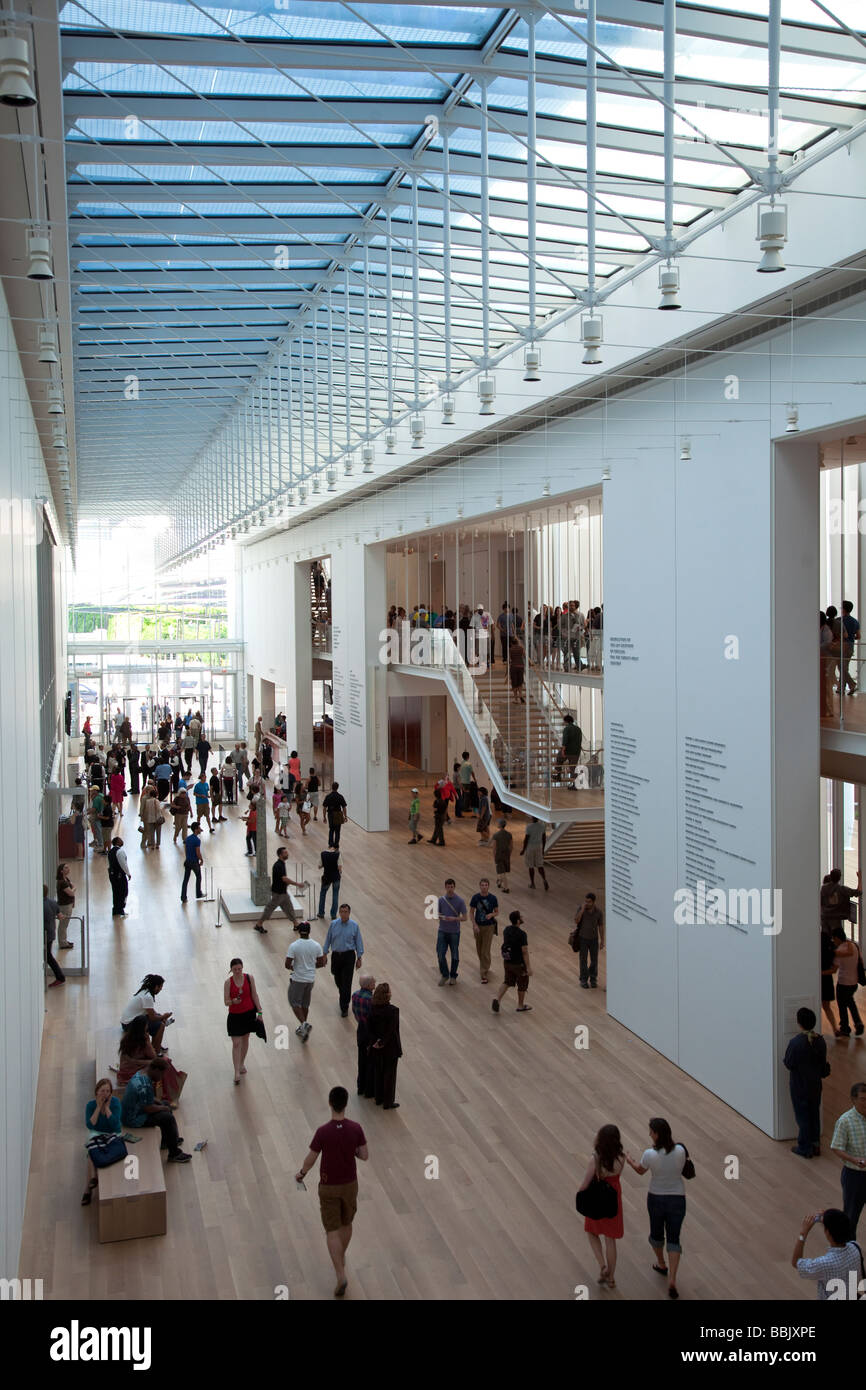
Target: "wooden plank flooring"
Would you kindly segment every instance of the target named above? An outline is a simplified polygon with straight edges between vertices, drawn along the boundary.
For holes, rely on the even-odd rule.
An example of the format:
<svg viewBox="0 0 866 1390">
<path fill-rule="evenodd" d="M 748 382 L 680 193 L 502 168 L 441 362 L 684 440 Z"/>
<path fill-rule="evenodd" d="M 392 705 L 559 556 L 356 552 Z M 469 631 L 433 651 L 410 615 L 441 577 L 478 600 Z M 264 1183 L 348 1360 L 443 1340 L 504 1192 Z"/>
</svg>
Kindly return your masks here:
<svg viewBox="0 0 866 1390">
<path fill-rule="evenodd" d="M 404 1055 L 398 1074 L 399 1111 L 386 1112 L 356 1098 L 354 1024 L 340 1018 L 331 974 L 322 971 L 314 990 L 308 1046 L 295 1039 L 282 959 L 292 930 L 277 917 L 264 938 L 244 923 L 215 930 L 214 904 L 179 903 L 181 853 L 166 834 L 160 851 L 141 854 L 134 807 L 128 800 L 122 827 L 133 876 L 126 920 L 113 924 L 103 859 L 92 860 L 92 975 L 49 992 L 20 1275 L 43 1278 L 50 1299 L 269 1299 L 285 1284 L 292 1300 L 330 1298 L 333 1284 L 312 1176 L 303 1194 L 292 1179 L 316 1126 L 327 1119 L 327 1090 L 338 1083 L 350 1089 L 350 1115 L 365 1124 L 371 1158 L 360 1170 L 360 1202 L 350 1254 L 350 1298 L 402 1300 L 573 1299 L 575 1285 L 587 1284 L 592 1298 L 665 1300 L 665 1283 L 650 1271 L 645 1178 L 624 1174 L 625 1239 L 620 1242 L 616 1292 L 597 1293 L 596 1267 L 574 1207 L 574 1192 L 599 1124 L 615 1121 L 632 1151 L 644 1149 L 647 1117 L 664 1114 L 695 1157 L 699 1178 L 689 1186 L 680 1287 L 684 1299 L 814 1298 L 787 1264 L 802 1213 L 840 1201 L 838 1165 L 831 1155 L 807 1164 L 791 1156 L 788 1143 L 774 1143 L 605 1014 L 604 955 L 600 990 L 586 993 L 577 987 L 577 960 L 566 941 L 574 909 L 587 888 L 603 891 L 602 864 L 549 867 L 551 892 L 531 892 L 519 857 L 503 908 L 519 907 L 527 919 L 533 960 L 532 1017 L 515 1015 L 512 993 L 498 1018 L 489 1010 L 493 986 L 480 985 L 471 931 L 464 928 L 460 984 L 438 989 L 434 923 L 424 919 L 424 901 L 452 874 L 466 899 L 492 863 L 469 818 L 446 826 L 447 849 L 407 844 L 407 790 L 393 793 L 391 833 L 369 836 L 350 823 L 343 831 L 343 892 L 363 930 L 368 968 L 390 984 L 401 1014 Z M 180 1020 L 166 1035 L 173 1059 L 190 1074 L 178 1115 L 187 1150 L 208 1139 L 190 1166 L 167 1167 L 168 1235 L 100 1247 L 95 1209 L 78 1205 L 84 1182 L 83 1109 L 93 1087 L 94 1033 L 112 1022 L 145 972 L 167 977 L 162 998 Z M 246 1079 L 234 1088 L 221 987 L 234 954 L 256 975 L 269 1035 L 268 1046 L 252 1038 Z M 221 888 L 244 889 L 249 872 L 238 808 L 229 808 L 230 823 L 203 837 L 203 850 Z M 866 1076 L 866 1043 L 829 1044 L 833 1071 L 825 1090 L 825 1147 L 852 1080 Z M 289 860 L 304 859 L 312 875 L 327 833 L 315 823 L 302 840 L 293 817 Z M 577 1053 L 572 1042 L 578 1022 L 590 1026 L 590 1050 Z M 278 1052 L 272 1038 L 277 1024 L 289 1024 L 291 1047 Z M 724 1160 L 733 1153 L 741 1160 L 739 1181 L 724 1180 Z M 430 1155 L 439 1160 L 439 1178 L 424 1176 Z M 422 828 L 429 834 L 432 819 L 424 795 Z"/>
</svg>

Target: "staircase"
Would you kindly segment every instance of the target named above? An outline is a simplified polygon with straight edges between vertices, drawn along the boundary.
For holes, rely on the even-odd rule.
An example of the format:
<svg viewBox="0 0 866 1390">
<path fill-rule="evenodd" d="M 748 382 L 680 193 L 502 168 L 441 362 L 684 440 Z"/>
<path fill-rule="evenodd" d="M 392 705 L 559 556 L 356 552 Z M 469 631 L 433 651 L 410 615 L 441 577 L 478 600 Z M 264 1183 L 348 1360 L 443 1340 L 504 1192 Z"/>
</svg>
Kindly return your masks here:
<svg viewBox="0 0 866 1390">
<path fill-rule="evenodd" d="M 588 822 L 568 822 L 558 836 L 555 831 L 545 849 L 545 860 L 557 863 L 600 859 L 604 857 L 605 848 L 604 839 L 604 820 Z"/>
<path fill-rule="evenodd" d="M 314 564 L 311 562 L 309 579 L 310 593 L 311 629 L 313 649 L 323 652 L 329 652 L 331 647 L 330 611 L 323 586 L 321 599 L 317 597 L 314 576 Z M 326 584 L 328 576 L 326 571 L 323 577 Z"/>
</svg>

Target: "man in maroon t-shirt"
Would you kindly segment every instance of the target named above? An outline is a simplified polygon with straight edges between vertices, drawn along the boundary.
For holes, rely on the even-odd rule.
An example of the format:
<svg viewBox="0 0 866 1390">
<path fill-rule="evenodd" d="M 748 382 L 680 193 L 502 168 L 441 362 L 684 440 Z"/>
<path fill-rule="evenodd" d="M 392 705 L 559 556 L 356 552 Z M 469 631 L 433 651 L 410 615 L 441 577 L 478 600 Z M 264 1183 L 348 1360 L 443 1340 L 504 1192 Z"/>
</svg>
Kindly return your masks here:
<svg viewBox="0 0 866 1390">
<path fill-rule="evenodd" d="M 332 1116 L 331 1121 L 317 1129 L 296 1180 L 301 1183 L 321 1155 L 320 1181 L 318 1190 L 322 1223 L 326 1233 L 327 1246 L 337 1277 L 334 1295 L 341 1298 L 346 1290 L 345 1254 L 352 1235 L 352 1222 L 356 1211 L 358 1189 L 356 1159 L 368 1160 L 367 1139 L 360 1125 L 344 1117 L 349 1095 L 344 1087 L 334 1087 L 328 1095 Z"/>
</svg>

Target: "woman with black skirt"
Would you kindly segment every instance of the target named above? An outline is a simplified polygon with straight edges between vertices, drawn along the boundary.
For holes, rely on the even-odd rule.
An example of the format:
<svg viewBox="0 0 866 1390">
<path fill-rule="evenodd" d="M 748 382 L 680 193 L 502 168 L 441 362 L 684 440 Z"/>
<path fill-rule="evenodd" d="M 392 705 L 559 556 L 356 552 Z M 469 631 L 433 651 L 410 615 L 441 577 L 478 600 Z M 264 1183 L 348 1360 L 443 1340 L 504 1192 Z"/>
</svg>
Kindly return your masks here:
<svg viewBox="0 0 866 1390">
<path fill-rule="evenodd" d="M 397 1064 L 402 1054 L 399 1026 L 399 1009 L 391 1004 L 390 986 L 385 982 L 375 988 L 368 1023 L 370 1045 L 369 1056 L 373 1064 L 374 1092 L 377 1105 L 382 1105 L 384 1109 L 398 1108 L 399 1104 L 395 1099 Z"/>
<path fill-rule="evenodd" d="M 234 1084 L 239 1086 L 241 1076 L 247 1072 L 245 1061 L 249 1044 L 249 1036 L 255 1029 L 256 1022 L 262 1011 L 253 976 L 243 971 L 243 961 L 235 957 L 231 962 L 231 972 L 224 986 L 224 1002 L 228 1009 L 227 1022 L 227 1032 L 232 1041 L 232 1050 L 234 1070 Z"/>
</svg>

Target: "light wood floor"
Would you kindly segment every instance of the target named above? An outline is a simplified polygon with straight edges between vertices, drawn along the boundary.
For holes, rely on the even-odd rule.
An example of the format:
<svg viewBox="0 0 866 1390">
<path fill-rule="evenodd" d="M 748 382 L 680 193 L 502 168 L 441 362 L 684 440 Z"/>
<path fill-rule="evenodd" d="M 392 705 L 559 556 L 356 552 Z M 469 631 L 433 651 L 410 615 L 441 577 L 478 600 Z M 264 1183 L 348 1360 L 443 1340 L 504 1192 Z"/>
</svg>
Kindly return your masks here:
<svg viewBox="0 0 866 1390">
<path fill-rule="evenodd" d="M 370 970 L 390 983 L 401 1014 L 404 1055 L 398 1074 L 399 1110 L 387 1113 L 355 1097 L 354 1025 L 340 1018 L 332 978 L 322 971 L 312 998 L 310 1043 L 303 1047 L 294 1036 L 282 959 L 291 931 L 276 918 L 263 938 L 246 925 L 216 927 L 213 905 L 179 905 L 180 853 L 165 834 L 161 851 L 141 854 L 130 804 L 122 822 L 133 875 L 127 920 L 112 924 L 104 861 L 93 860 L 92 975 L 48 991 L 34 1143 L 20 1274 L 43 1279 L 51 1299 L 270 1299 L 285 1284 L 292 1300 L 330 1298 L 333 1284 L 312 1177 L 304 1194 L 292 1180 L 316 1126 L 328 1119 L 327 1092 L 338 1082 L 350 1089 L 350 1115 L 365 1125 L 371 1159 L 360 1171 L 360 1205 L 349 1255 L 351 1299 L 573 1299 L 575 1285 L 588 1285 L 591 1298 L 665 1300 L 665 1281 L 651 1272 L 645 1199 L 647 1178 L 623 1175 L 625 1238 L 620 1242 L 616 1292 L 597 1293 L 595 1263 L 574 1208 L 574 1192 L 599 1124 L 617 1122 L 628 1148 L 643 1151 L 648 1116 L 665 1114 L 696 1160 L 698 1179 L 689 1186 L 680 1286 L 684 1299 L 814 1298 L 787 1264 L 803 1213 L 839 1201 L 838 1165 L 831 1155 L 806 1163 L 791 1156 L 788 1143 L 774 1143 L 606 1015 L 604 986 L 591 993 L 577 988 L 577 960 L 565 941 L 575 906 L 587 888 L 603 889 L 602 864 L 550 868 L 551 892 L 530 892 L 519 858 L 506 908 L 519 907 L 527 919 L 533 959 L 532 1014 L 517 1015 L 512 993 L 498 1018 L 489 1010 L 493 985 L 481 986 L 470 932 L 466 930 L 459 986 L 439 990 L 434 952 L 435 924 L 424 919 L 424 900 L 452 873 L 467 899 L 490 860 L 468 818 L 446 827 L 447 848 L 406 844 L 406 792 L 393 796 L 391 833 L 368 836 L 351 824 L 345 827 L 343 893 L 362 927 Z M 187 1150 L 205 1138 L 209 1146 L 188 1165 L 167 1167 L 168 1235 L 100 1247 L 94 1210 L 79 1207 L 84 1177 L 83 1108 L 93 1089 L 93 1032 L 111 1023 L 146 971 L 167 977 L 162 999 L 180 1018 L 167 1034 L 174 1060 L 190 1073 L 179 1116 Z M 230 958 L 238 953 L 256 976 L 268 1026 L 291 1024 L 289 1052 L 251 1040 L 248 1077 L 234 1088 L 221 993 Z M 221 887 L 241 888 L 248 881 L 242 828 L 236 811 L 202 846 Z M 825 1137 L 855 1075 L 866 1076 L 866 1043 L 830 1044 L 833 1072 L 825 1092 Z M 306 841 L 293 840 L 312 870 L 327 836 L 312 824 Z M 574 1051 L 574 1025 L 590 1024 L 591 1048 Z M 722 1163 L 730 1153 L 740 1157 L 740 1180 L 725 1181 Z M 428 1155 L 439 1159 L 439 1179 L 425 1178 Z M 431 830 L 425 793 L 423 829 Z"/>
</svg>

